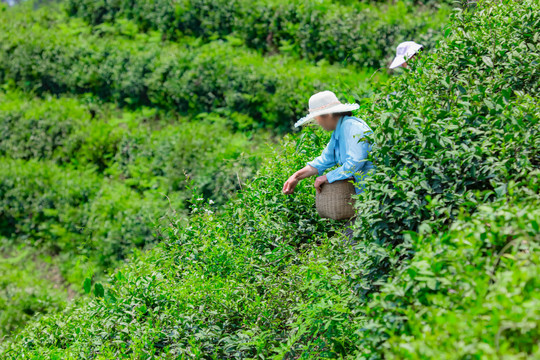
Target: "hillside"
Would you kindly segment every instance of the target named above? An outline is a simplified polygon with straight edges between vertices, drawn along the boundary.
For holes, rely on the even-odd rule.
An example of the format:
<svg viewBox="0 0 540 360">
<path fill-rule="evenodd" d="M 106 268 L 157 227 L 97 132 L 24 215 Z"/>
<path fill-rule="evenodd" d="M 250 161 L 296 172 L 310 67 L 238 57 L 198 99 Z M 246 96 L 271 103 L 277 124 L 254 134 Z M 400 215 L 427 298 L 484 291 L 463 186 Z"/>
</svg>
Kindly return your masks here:
<svg viewBox="0 0 540 360">
<path fill-rule="evenodd" d="M 93 283 L 101 283 L 134 252 L 149 250 L 165 240 L 171 216 L 180 227 L 197 208 L 191 198 L 210 200 L 216 213 L 253 179 L 263 159 L 269 156 L 283 134 L 291 132 L 294 121 L 305 111 L 306 101 L 314 91 L 331 88 L 347 101 L 368 101 L 376 87 L 391 76 L 384 70 L 372 68 L 385 65 L 393 55 L 395 44 L 409 36 L 421 40 L 430 49 L 441 37 L 441 28 L 450 11 L 449 1 L 298 1 L 214 2 L 199 0 L 149 2 L 33 1 L 10 7 L 0 3 L 0 171 L 0 336 L 5 342 L 29 321 L 62 310 L 74 297 L 87 296 L 84 290 Z M 307 228 L 324 232 L 327 227 L 309 221 Z"/>
<path fill-rule="evenodd" d="M 357 202 L 359 219 L 354 230 L 356 245 L 345 245 L 340 223 L 319 219 L 315 210 L 312 182 L 303 181 L 291 197 L 279 193 L 287 176 L 320 153 L 329 135 L 314 127 L 286 135 L 263 158 L 254 175 L 219 207 L 195 190 L 183 200 L 191 215 L 169 214 L 159 228 L 159 241 L 145 251 L 137 249 L 104 282 L 88 279 L 83 285 L 88 296 L 75 298 L 64 310 L 35 319 L 0 348 L 4 358 L 125 358 L 272 359 L 323 358 L 368 359 L 539 358 L 540 316 L 540 201 L 539 176 L 540 4 L 534 0 L 478 1 L 453 12 L 440 43 L 418 58 L 400 75 L 364 94 L 357 114 L 374 128 L 372 158 L 378 169 Z M 57 59 L 64 59 L 77 75 L 92 74 L 82 83 L 54 72 L 52 60 L 37 68 L 32 60 L 16 67 L 2 60 L 1 77 L 13 86 L 42 95 L 47 78 L 47 93 L 77 96 L 87 91 L 103 101 L 120 101 L 125 108 L 134 103 L 159 111 L 171 107 L 193 112 L 208 111 L 203 105 L 189 105 L 181 98 L 171 98 L 165 85 L 141 92 L 124 81 L 102 93 L 102 79 L 86 65 L 78 69 L 81 60 L 108 54 L 92 36 L 84 36 L 86 43 L 22 30 L 19 39 L 3 39 L 2 59 L 24 58 L 44 44 Z M 149 31 L 176 28 L 167 22 L 152 23 L 153 9 L 143 11 L 122 1 L 102 11 L 84 10 L 95 2 L 71 1 L 71 15 L 77 14 L 101 29 L 134 23 Z M 51 161 L 46 170 L 37 170 L 33 156 L 2 160 L 2 188 L 15 188 L 9 177 L 20 177 L 22 172 L 34 173 L 64 188 L 54 166 L 62 166 L 63 146 L 38 161 Z M 257 123 L 278 124 L 281 118 L 273 118 L 284 101 L 240 96 L 244 115 Z M 116 166 L 97 167 L 78 184 L 92 209 L 93 191 L 113 180 L 135 192 L 140 185 L 115 179 Z M 220 55 L 233 52 L 220 39 L 239 25 L 213 21 L 220 24 L 217 39 L 203 38 L 199 49 L 211 49 Z M 287 120 L 292 120 L 314 88 L 305 85 L 305 92 L 289 103 Z M 319 65 L 307 65 L 313 58 L 293 52 L 294 69 L 301 60 L 316 73 Z M 73 18 L 59 26 L 68 33 L 80 28 L 79 19 Z M 278 73 L 304 82 L 311 72 L 296 71 Z M 130 198 L 138 205 L 126 203 L 126 210 L 144 204 L 157 207 L 156 201 Z M 177 10 L 171 23 L 192 18 L 189 11 Z M 110 46 L 132 52 L 129 38 Z M 183 45 L 171 33 L 167 37 L 174 47 Z M 66 176 L 81 176 L 83 169 L 70 169 Z M 41 181 L 25 185 L 38 194 Z M 237 55 L 224 71 L 234 73 Z M 102 22 L 119 16 L 130 18 L 114 23 Z M 232 93 L 251 94 L 232 84 Z M 189 53 L 189 60 L 198 63 L 197 51 Z M 37 28 L 55 17 L 43 16 Z M 125 234 L 127 241 L 145 236 Z M 102 14 L 99 18 L 88 19 L 88 14 Z M 23 21 L 31 13 L 10 21 Z M 158 66 L 148 73 L 154 79 Z M 204 58 L 211 65 L 216 57 Z M 66 43 L 56 48 L 55 41 Z"/>
</svg>

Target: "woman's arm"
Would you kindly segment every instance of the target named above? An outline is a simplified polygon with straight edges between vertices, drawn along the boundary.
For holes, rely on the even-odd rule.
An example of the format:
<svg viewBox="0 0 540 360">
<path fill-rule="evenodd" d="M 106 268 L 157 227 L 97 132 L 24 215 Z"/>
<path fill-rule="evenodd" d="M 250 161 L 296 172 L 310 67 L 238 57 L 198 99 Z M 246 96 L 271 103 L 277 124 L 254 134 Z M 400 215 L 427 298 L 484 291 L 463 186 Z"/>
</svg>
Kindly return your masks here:
<svg viewBox="0 0 540 360">
<path fill-rule="evenodd" d="M 288 194 L 292 194 L 299 180 L 315 175 L 321 175 L 326 169 L 336 165 L 336 160 L 334 154 L 334 149 L 335 143 L 332 136 L 331 139 L 323 150 L 321 155 L 306 164 L 306 166 L 291 176 L 283 186 L 283 193 Z M 319 176 L 315 183 L 316 192 L 320 192 L 320 187 L 326 180 L 326 176 Z"/>
<path fill-rule="evenodd" d="M 335 159 L 334 152 L 335 143 L 333 137 L 332 137 L 326 146 L 323 150 L 321 155 L 317 157 L 313 160 L 306 164 L 309 165 L 318 170 L 318 175 L 321 175 L 327 169 L 336 165 L 338 159 Z"/>
<path fill-rule="evenodd" d="M 299 181 L 310 176 L 317 175 L 319 171 L 311 165 L 306 165 L 305 167 L 299 170 L 292 175 L 285 183 L 282 190 L 284 194 L 292 194 L 295 188 Z"/>
</svg>

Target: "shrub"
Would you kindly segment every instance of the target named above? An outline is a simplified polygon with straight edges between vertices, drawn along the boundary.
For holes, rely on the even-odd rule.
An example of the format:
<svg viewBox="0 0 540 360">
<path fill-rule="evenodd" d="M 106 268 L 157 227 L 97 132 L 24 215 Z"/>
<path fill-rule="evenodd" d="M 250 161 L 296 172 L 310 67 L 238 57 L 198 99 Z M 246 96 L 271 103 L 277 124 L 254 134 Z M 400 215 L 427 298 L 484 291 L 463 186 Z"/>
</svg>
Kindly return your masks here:
<svg viewBox="0 0 540 360">
<path fill-rule="evenodd" d="M 0 162 L 0 235 L 8 239 L 12 243 L 39 248 L 46 253 L 57 258 L 63 275 L 72 283 L 80 283 L 89 270 L 98 273 L 127 257 L 133 247 L 151 247 L 157 241 L 153 228 L 159 217 L 165 215 L 166 200 L 157 194 L 140 195 L 121 184 L 111 182 L 96 175 L 89 170 L 72 170 L 58 167 L 46 162 L 14 160 L 3 158 Z"/>
<path fill-rule="evenodd" d="M 431 8 L 421 8 L 412 3 L 382 4 L 373 5 L 353 3 L 341 4 L 331 1 L 320 1 L 302 0 L 298 1 L 266 0 L 253 1 L 241 0 L 228 1 L 188 0 L 175 2 L 165 1 L 106 1 L 70 0 L 65 7 L 69 15 L 76 15 L 95 25 L 124 18 L 132 19 L 141 26 L 142 30 L 159 30 L 169 39 L 176 40 L 186 34 L 198 36 L 208 39 L 217 37 L 224 38 L 231 36 L 242 39 L 248 46 L 266 53 L 283 52 L 314 61 L 325 59 L 332 63 L 337 62 L 377 68 L 385 66 L 386 62 L 394 53 L 398 43 L 407 39 L 415 39 L 430 47 L 439 36 L 428 29 L 437 29 L 448 14 L 446 5 L 436 12 Z"/>
<path fill-rule="evenodd" d="M 260 321 L 261 326 L 286 326 L 287 316 L 281 309 L 292 306 L 289 295 L 294 293 L 294 285 L 284 272 L 289 265 L 300 261 L 297 251 L 317 239 L 324 241 L 320 235 L 332 230 L 332 223 L 318 219 L 313 205 L 314 193 L 310 183 L 299 184 L 297 196 L 292 198 L 276 194 L 276 187 L 281 187 L 283 178 L 293 169 L 301 166 L 307 156 L 315 156 L 318 137 L 305 137 L 303 145 L 295 152 L 296 140 L 286 144 L 287 152 L 277 152 L 272 156 L 276 161 L 261 169 L 256 181 L 246 185 L 239 197 L 218 214 L 209 202 L 194 197 L 192 201 L 192 215 L 189 226 L 182 226 L 180 219 L 171 218 L 171 228 L 163 230 L 167 241 L 157 245 L 152 252 L 136 254 L 130 263 L 134 268 L 116 273 L 114 281 L 124 284 L 117 292 L 108 291 L 102 294 L 117 308 L 109 313 L 107 321 L 101 322 L 109 337 L 131 345 L 135 339 L 116 331 L 129 321 L 124 312 L 126 308 L 137 309 L 140 335 L 151 330 L 145 320 L 150 313 L 163 311 L 159 334 L 151 335 L 157 349 L 167 347 L 173 338 L 178 338 L 178 345 L 173 345 L 177 353 L 191 352 L 189 329 L 193 328 L 203 339 L 201 349 L 209 347 L 221 354 L 225 354 L 217 344 L 220 335 L 225 336 L 245 322 Z M 89 346 L 86 341 L 82 348 L 70 347 L 69 351 L 91 354 L 98 352 L 114 357 L 117 350 Z M 243 297 L 250 309 L 248 315 L 239 316 L 240 309 L 234 304 Z M 235 347 L 246 340 L 231 333 L 230 345 Z M 159 267 L 147 266 L 143 260 L 148 255 L 160 263 Z M 80 314 L 71 318 L 93 322 L 99 317 Z M 88 323 L 80 328 L 89 336 L 94 326 Z M 105 314 L 103 304 L 97 304 L 96 314 Z M 93 284 L 96 294 L 101 294 L 101 285 Z M 186 327 L 178 327 L 174 324 L 181 318 Z M 208 324 L 213 324 L 214 331 L 205 334 Z M 186 287 L 174 285 L 177 277 Z M 208 296 L 206 292 L 213 293 L 219 291 L 220 296 Z M 201 275 L 213 280 L 201 282 Z M 264 303 L 251 302 L 258 297 Z M 173 295 L 167 293 L 174 289 L 179 291 Z M 248 351 L 252 352 L 253 346 L 246 344 Z M 261 311 L 266 315 L 257 321 Z M 288 290 L 281 295 L 286 285 Z M 201 300 L 205 302 L 203 311 Z"/>
<path fill-rule="evenodd" d="M 475 215 L 461 214 L 458 221 L 453 224 L 449 232 L 429 234 L 409 233 L 409 245 L 414 254 L 414 258 L 401 264 L 370 302 L 364 306 L 366 317 L 363 330 L 358 332 L 361 346 L 359 352 L 366 358 L 373 358 L 366 354 L 384 353 L 384 358 L 442 358 L 447 356 L 489 358 L 505 355 L 527 358 L 538 350 L 538 344 L 533 340 L 539 337 L 537 323 L 540 300 L 538 296 L 538 258 L 540 254 L 538 237 L 540 216 L 539 209 L 538 180 L 529 184 L 514 184 L 509 187 L 510 192 L 519 192 L 521 187 L 536 193 L 532 196 L 525 194 L 508 196 L 492 205 L 480 205 Z"/>
<path fill-rule="evenodd" d="M 38 96 L 47 93 L 58 94 L 73 93 L 80 94 L 91 92 L 103 100 L 116 102 L 124 106 L 151 106 L 186 113 L 215 112 L 244 114 L 256 120 L 253 125 L 277 131 L 289 130 L 293 122 L 305 113 L 307 99 L 316 91 L 329 88 L 339 92 L 355 86 L 358 94 L 367 94 L 367 78 L 369 71 L 354 71 L 327 65 L 312 66 L 303 61 L 292 61 L 284 57 L 265 58 L 255 52 L 224 41 L 217 41 L 203 45 L 194 40 L 181 44 L 161 43 L 157 34 L 137 35 L 136 41 L 125 37 L 113 36 L 104 41 L 100 32 L 92 34 L 92 29 L 76 20 L 51 22 L 48 18 L 62 19 L 58 14 L 53 15 L 42 10 L 24 12 L 21 6 L 22 10 L 10 9 L 1 13 L 2 18 L 0 40 L 3 44 L 0 54 L 0 81 L 9 81 L 25 90 L 34 91 Z"/>
<path fill-rule="evenodd" d="M 388 87 L 383 87 L 372 103 L 364 106 L 360 114 L 365 120 L 378 119 L 372 136 L 368 136 L 375 146 L 374 157 L 377 169 L 371 181 L 370 190 L 363 195 L 358 211 L 361 221 L 359 231 L 365 237 L 381 243 L 399 243 L 403 230 L 418 231 L 420 224 L 438 232 L 452 222 L 462 206 L 472 211 L 480 203 L 490 201 L 505 194 L 509 181 L 521 181 L 539 166 L 539 136 L 537 94 L 540 89 L 539 75 L 536 58 L 539 44 L 536 34 L 540 21 L 535 3 L 527 1 L 518 6 L 506 7 L 482 2 L 477 10 L 459 11 L 454 14 L 453 25 L 446 30 L 446 39 L 432 56 L 421 57 L 414 62 L 413 67 Z M 396 89 L 395 96 L 386 95 Z"/>
<path fill-rule="evenodd" d="M 250 177 L 259 163 L 258 144 L 262 143 L 262 134 L 252 134 L 232 131 L 235 127 L 242 126 L 241 121 L 250 121 L 232 113 L 228 119 L 216 114 L 203 114 L 191 121 L 175 114 L 144 107 L 136 111 L 118 110 L 111 104 L 96 102 L 92 99 L 58 98 L 49 95 L 44 99 L 33 99 L 21 91 L 8 90 L 0 94 L 0 131 L 5 135 L 0 141 L 0 155 L 16 159 L 36 159 L 51 160 L 60 165 L 70 164 L 80 167 L 94 166 L 98 172 L 111 176 L 140 192 L 148 190 L 165 193 L 174 201 L 175 208 L 183 208 L 182 201 L 192 196 L 186 188 L 189 177 L 205 196 L 221 204 L 239 188 L 241 182 Z"/>
</svg>

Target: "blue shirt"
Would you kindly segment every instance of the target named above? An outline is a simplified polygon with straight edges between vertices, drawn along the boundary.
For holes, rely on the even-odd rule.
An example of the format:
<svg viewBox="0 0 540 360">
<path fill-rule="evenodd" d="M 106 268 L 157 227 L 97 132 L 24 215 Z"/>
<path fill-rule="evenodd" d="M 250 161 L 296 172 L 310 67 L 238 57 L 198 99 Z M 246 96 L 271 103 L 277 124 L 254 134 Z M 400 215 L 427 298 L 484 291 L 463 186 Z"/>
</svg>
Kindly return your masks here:
<svg viewBox="0 0 540 360">
<path fill-rule="evenodd" d="M 369 152 L 373 146 L 366 141 L 359 141 L 366 134 L 372 132 L 371 128 L 362 120 L 353 116 L 342 116 L 339 120 L 336 128 L 333 132 L 329 142 L 320 156 L 309 162 L 307 164 L 318 170 L 318 174 L 322 175 L 325 170 L 337 164 L 341 166 L 325 174 L 329 183 L 333 183 L 334 181 L 347 179 L 354 176 L 356 182 L 362 181 L 369 171 L 374 168 L 372 162 L 367 160 Z M 364 191 L 364 184 L 358 184 L 355 188 L 357 194 Z"/>
</svg>

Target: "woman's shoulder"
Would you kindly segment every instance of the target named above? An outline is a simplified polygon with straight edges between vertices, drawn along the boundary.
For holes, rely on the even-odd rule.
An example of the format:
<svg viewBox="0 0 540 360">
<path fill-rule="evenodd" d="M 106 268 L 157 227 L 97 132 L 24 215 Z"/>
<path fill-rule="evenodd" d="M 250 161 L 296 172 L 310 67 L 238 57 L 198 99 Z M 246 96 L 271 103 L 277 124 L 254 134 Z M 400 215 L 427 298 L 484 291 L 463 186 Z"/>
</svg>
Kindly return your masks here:
<svg viewBox="0 0 540 360">
<path fill-rule="evenodd" d="M 343 124 L 348 128 L 360 128 L 364 131 L 371 131 L 371 129 L 367 123 L 362 119 L 358 117 L 354 116 L 345 116 L 343 120 Z"/>
<path fill-rule="evenodd" d="M 356 116 L 345 115 L 343 121 L 346 122 L 350 122 L 352 123 L 357 122 L 364 123 L 366 122 L 362 119 Z"/>
</svg>

